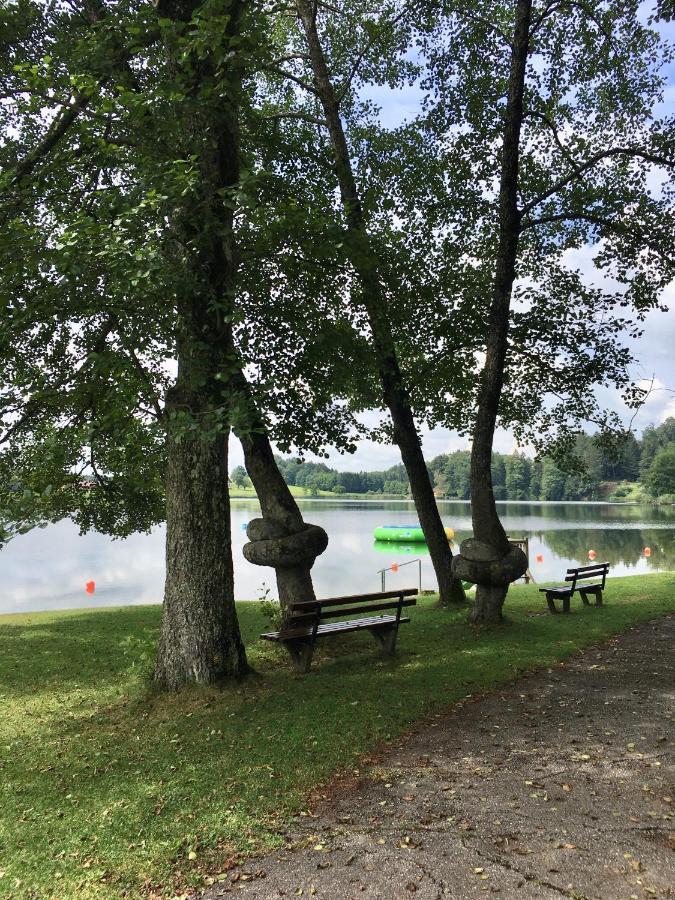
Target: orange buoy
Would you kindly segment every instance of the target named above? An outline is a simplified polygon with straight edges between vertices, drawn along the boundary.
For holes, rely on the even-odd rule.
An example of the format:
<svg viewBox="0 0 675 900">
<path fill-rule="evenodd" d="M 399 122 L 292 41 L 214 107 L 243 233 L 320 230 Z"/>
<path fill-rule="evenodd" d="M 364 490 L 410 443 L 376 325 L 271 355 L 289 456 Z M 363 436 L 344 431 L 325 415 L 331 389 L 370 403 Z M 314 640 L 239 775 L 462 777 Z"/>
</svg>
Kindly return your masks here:
<svg viewBox="0 0 675 900">
<path fill-rule="evenodd" d="M 542 563 L 544 559 L 543 554 L 537 554 L 536 557 L 536 562 L 538 563 Z"/>
<path fill-rule="evenodd" d="M 645 547 L 643 552 L 645 557 L 650 557 L 652 552 L 650 547 Z"/>
<path fill-rule="evenodd" d="M 397 563 L 393 563 L 391 566 L 391 571 L 393 572 L 397 572 L 399 567 Z"/>
<path fill-rule="evenodd" d="M 86 583 L 85 588 L 87 594 L 92 595 L 94 594 L 96 588 L 95 581 L 91 580 Z"/>
<path fill-rule="evenodd" d="M 596 551 L 595 551 L 591 549 L 591 550 L 588 551 L 588 558 L 592 561 L 596 559 L 597 555 Z"/>
</svg>

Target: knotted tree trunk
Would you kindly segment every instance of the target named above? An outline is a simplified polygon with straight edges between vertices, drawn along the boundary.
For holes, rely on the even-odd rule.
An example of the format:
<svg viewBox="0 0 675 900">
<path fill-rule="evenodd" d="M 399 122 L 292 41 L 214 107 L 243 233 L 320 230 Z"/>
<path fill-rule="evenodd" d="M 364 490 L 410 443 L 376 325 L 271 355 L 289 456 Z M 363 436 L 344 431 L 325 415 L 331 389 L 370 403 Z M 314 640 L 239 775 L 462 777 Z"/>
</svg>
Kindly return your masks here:
<svg viewBox="0 0 675 900">
<path fill-rule="evenodd" d="M 263 518 L 251 520 L 246 528 L 249 541 L 243 548 L 244 557 L 253 564 L 274 567 L 283 620 L 287 620 L 292 603 L 316 599 L 311 576 L 311 569 L 317 556 L 324 552 L 328 543 L 327 533 L 318 526 L 305 523 L 297 505 L 275 462 L 270 442 L 259 426 L 238 434 L 244 451 L 246 469 L 252 481 L 261 506 Z M 254 426 L 260 422 L 249 395 L 249 422 Z"/>
<path fill-rule="evenodd" d="M 471 497 L 474 538 L 462 543 L 459 556 L 455 558 L 453 568 L 456 575 L 477 585 L 475 603 L 470 617 L 472 622 L 500 622 L 509 584 L 527 571 L 527 559 L 524 553 L 509 542 L 497 512 L 492 483 L 491 464 L 494 434 L 503 384 L 508 342 L 511 294 L 515 278 L 520 229 L 520 214 L 518 207 L 519 142 L 523 116 L 523 100 L 529 44 L 532 0 L 517 0 L 502 151 L 499 202 L 499 241 L 493 290 L 489 313 L 489 327 L 484 368 L 482 372 L 477 417 L 474 429 L 471 462 Z"/>
</svg>

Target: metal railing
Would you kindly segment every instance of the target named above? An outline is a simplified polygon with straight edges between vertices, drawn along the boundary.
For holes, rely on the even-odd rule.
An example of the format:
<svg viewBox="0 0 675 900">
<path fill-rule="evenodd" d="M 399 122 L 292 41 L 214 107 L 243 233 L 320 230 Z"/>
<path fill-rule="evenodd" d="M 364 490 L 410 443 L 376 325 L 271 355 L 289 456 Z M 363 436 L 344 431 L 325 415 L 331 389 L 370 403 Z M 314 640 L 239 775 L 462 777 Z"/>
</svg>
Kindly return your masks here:
<svg viewBox="0 0 675 900">
<path fill-rule="evenodd" d="M 521 576 L 526 583 L 536 583 L 529 567 L 529 539 L 526 537 L 519 539 L 515 539 L 507 536 L 507 540 L 511 543 L 519 547 L 525 554 L 528 560 L 528 567 L 525 573 Z"/>
<path fill-rule="evenodd" d="M 405 566 L 417 563 L 418 565 L 418 579 L 419 591 L 421 594 L 422 588 L 422 562 L 421 558 L 417 558 L 401 563 L 394 563 L 387 567 L 378 571 L 381 578 L 381 589 L 383 593 L 386 589 L 386 572 L 396 572 Z"/>
<path fill-rule="evenodd" d="M 422 562 L 421 558 L 417 558 L 401 563 L 393 563 L 389 566 L 377 571 L 381 579 L 381 589 L 383 593 L 386 589 L 386 576 L 387 572 L 396 572 L 402 567 L 413 564 L 418 564 L 418 583 L 420 594 L 422 590 Z M 509 542 L 517 546 L 522 549 L 528 559 L 528 568 L 522 577 L 525 583 L 536 583 L 529 567 L 529 538 L 516 539 L 508 537 Z"/>
</svg>

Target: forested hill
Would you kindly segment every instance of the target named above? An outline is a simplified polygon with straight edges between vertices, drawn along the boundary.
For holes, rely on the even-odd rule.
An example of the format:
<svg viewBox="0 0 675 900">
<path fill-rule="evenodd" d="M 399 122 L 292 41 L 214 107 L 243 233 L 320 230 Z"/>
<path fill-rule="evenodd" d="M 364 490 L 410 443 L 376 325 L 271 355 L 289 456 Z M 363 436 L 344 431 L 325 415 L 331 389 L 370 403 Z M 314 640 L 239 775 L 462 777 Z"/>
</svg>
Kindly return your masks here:
<svg viewBox="0 0 675 900">
<path fill-rule="evenodd" d="M 675 502 L 675 418 L 669 418 L 660 426 L 646 428 L 640 440 L 630 435 L 618 459 L 609 457 L 592 436 L 582 434 L 577 437 L 575 455 L 583 465 L 583 472 L 574 474 L 564 471 L 549 457 L 532 459 L 520 453 L 493 455 L 492 473 L 495 495 L 498 500 L 556 500 L 670 498 Z M 309 497 L 325 491 L 337 494 L 382 494 L 406 496 L 410 490 L 402 463 L 382 471 L 340 472 L 322 463 L 307 462 L 294 458 L 276 458 L 287 484 L 304 489 Z M 457 451 L 433 457 L 428 466 L 437 495 L 449 498 L 468 499 L 470 494 L 470 451 Z M 250 483 L 243 468 L 238 466 L 232 473 L 232 482 L 241 488 Z"/>
</svg>

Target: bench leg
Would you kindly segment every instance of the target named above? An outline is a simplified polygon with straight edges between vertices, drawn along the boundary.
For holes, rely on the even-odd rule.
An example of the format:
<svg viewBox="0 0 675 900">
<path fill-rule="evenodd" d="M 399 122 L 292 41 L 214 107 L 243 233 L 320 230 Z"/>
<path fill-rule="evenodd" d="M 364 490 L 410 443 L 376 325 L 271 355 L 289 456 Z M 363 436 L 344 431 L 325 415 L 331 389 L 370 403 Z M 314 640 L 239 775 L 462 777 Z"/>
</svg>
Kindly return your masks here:
<svg viewBox="0 0 675 900">
<path fill-rule="evenodd" d="M 600 608 L 603 604 L 603 597 L 602 590 L 598 590 L 595 594 L 595 606 Z"/>
<path fill-rule="evenodd" d="M 312 642 L 299 640 L 285 642 L 285 646 L 291 656 L 294 667 L 298 673 L 304 674 L 308 672 L 310 668 L 312 659 L 314 646 Z"/>
<path fill-rule="evenodd" d="M 584 591 L 579 591 L 582 601 L 585 606 L 589 606 L 590 604 L 589 602 L 587 593 Z"/>
<path fill-rule="evenodd" d="M 555 614 L 559 613 L 555 605 L 555 601 L 553 595 L 546 593 L 546 599 L 548 607 L 550 613 Z"/>
<path fill-rule="evenodd" d="M 395 651 L 398 628 L 394 626 L 387 628 L 374 628 L 369 630 L 380 646 L 381 651 L 383 656 L 388 657 L 394 655 Z"/>
<path fill-rule="evenodd" d="M 563 609 L 563 614 L 570 614 L 570 594 L 562 597 Z"/>
</svg>

